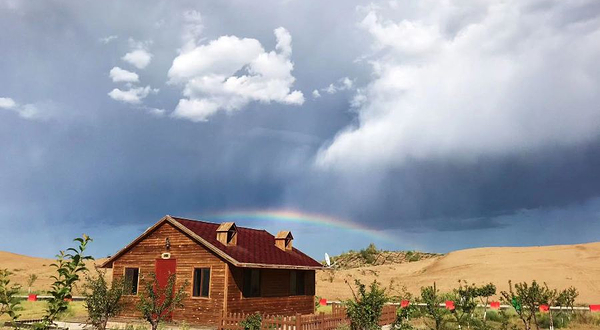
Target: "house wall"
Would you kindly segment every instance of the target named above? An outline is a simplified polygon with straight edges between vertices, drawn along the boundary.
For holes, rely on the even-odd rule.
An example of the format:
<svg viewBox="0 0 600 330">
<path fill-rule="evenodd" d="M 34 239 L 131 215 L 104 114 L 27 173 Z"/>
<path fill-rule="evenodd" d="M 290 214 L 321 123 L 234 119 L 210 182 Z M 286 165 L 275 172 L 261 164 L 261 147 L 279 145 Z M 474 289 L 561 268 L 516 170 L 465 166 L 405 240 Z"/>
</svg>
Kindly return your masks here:
<svg viewBox="0 0 600 330">
<path fill-rule="evenodd" d="M 297 313 L 304 314 L 310 314 L 314 313 L 315 303 L 314 304 L 315 270 L 305 271 L 305 277 L 306 295 L 290 296 L 290 270 L 266 269 L 261 269 L 261 297 L 243 297 L 243 269 L 230 266 L 228 276 L 227 305 L 229 313 L 253 313 L 258 312 L 266 314 L 285 315 L 292 315 Z"/>
<path fill-rule="evenodd" d="M 169 251 L 172 259 L 177 259 L 176 271 L 177 277 L 176 287 L 182 285 L 186 279 L 189 283 L 187 287 L 188 297 L 183 302 L 185 307 L 174 312 L 173 321 L 184 321 L 194 324 L 203 324 L 212 325 L 217 324 L 222 311 L 225 307 L 226 273 L 227 265 L 222 259 L 200 245 L 169 223 L 164 223 L 119 258 L 114 261 L 113 268 L 113 278 L 122 278 L 126 267 L 135 267 L 140 269 L 140 283 L 137 294 L 143 290 L 142 277 L 147 277 L 150 273 L 155 271 L 155 260 L 160 258 L 165 249 L 165 239 L 169 238 L 171 246 Z M 197 298 L 191 297 L 192 293 L 193 269 L 211 267 L 211 273 L 209 298 Z M 142 316 L 135 310 L 135 305 L 138 301 L 138 296 L 125 296 L 126 307 L 121 315 L 125 317 L 138 317 Z"/>
</svg>

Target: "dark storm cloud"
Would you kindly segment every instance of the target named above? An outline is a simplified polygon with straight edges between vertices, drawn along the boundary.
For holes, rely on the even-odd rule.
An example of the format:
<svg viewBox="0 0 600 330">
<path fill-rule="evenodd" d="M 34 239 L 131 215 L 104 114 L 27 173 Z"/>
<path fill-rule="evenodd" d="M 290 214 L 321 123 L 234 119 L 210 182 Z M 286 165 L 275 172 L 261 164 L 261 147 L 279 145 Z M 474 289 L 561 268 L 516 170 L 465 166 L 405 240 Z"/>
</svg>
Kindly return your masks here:
<svg viewBox="0 0 600 330">
<path fill-rule="evenodd" d="M 521 210 L 555 208 L 570 208 L 599 195 L 600 141 L 574 146 L 553 146 L 509 156 L 481 156 L 474 163 L 445 159 L 407 161 L 405 165 L 361 170 L 353 174 L 323 170 L 314 165 L 317 152 L 347 126 L 357 122 L 357 110 L 350 107 L 351 90 L 313 100 L 310 93 L 346 77 L 355 78 L 359 87 L 371 81 L 371 68 L 363 61 L 354 61 L 369 52 L 370 37 L 356 26 L 365 16 L 355 9 L 357 4 L 345 0 L 327 7 L 306 1 L 264 2 L 268 10 L 256 10 L 256 5 L 241 1 L 198 4 L 194 2 L 76 2 L 0 2 L 0 97 L 10 97 L 21 104 L 39 104 L 40 111 L 48 110 L 49 118 L 27 120 L 10 111 L 0 110 L 0 249 L 48 256 L 78 231 L 91 228 L 100 234 L 98 254 L 110 253 L 166 213 L 197 217 L 225 210 L 291 208 L 339 217 L 380 229 L 389 228 L 422 233 L 489 229 L 508 230 L 518 221 Z M 144 105 L 172 112 L 181 96 L 181 88 L 167 84 L 167 73 L 182 44 L 183 12 L 191 9 L 201 12 L 205 42 L 227 34 L 258 39 L 266 49 L 274 49 L 273 29 L 283 25 L 292 35 L 294 88 L 303 91 L 306 101 L 301 107 L 254 103 L 235 113 L 216 115 L 204 124 L 151 115 L 138 107 L 118 103 L 106 95 L 115 87 L 108 75 L 113 66 L 135 70 L 120 59 L 130 49 L 129 40 L 152 41 L 148 49 L 154 55 L 147 69 L 137 70 L 142 84 L 161 90 L 143 100 Z M 447 23 L 448 34 L 482 14 L 479 8 L 471 8 Z M 437 249 L 442 245 L 432 238 L 425 248 Z M 309 252 L 319 256 L 323 247 L 316 243 Z M 40 235 L 35 242 L 27 241 L 29 233 Z M 365 243 L 357 239 L 346 243 L 359 246 Z M 118 35 L 106 45 L 100 39 Z M 580 214 L 592 214 L 597 209 L 590 207 Z"/>
</svg>

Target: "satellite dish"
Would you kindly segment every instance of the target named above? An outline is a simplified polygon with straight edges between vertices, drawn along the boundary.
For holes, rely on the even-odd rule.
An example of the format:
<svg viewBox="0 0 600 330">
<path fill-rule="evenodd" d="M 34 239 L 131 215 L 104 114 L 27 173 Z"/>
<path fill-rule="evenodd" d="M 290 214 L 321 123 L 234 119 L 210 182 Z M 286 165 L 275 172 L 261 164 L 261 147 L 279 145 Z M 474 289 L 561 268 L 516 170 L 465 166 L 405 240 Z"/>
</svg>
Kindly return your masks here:
<svg viewBox="0 0 600 330">
<path fill-rule="evenodd" d="M 327 267 L 331 267 L 331 261 L 329 256 L 326 252 L 325 255 L 325 259 Z"/>
</svg>

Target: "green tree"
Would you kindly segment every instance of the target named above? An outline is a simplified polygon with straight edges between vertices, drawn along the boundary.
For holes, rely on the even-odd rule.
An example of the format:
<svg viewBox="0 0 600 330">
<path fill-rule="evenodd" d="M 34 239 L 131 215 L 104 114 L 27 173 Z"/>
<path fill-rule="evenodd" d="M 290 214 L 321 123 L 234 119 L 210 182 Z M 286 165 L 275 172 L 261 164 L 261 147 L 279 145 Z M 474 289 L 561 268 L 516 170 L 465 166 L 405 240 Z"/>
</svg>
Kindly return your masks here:
<svg viewBox="0 0 600 330">
<path fill-rule="evenodd" d="M 123 308 L 122 296 L 126 291 L 126 287 L 123 279 L 114 279 L 109 287 L 106 280 L 104 271 L 97 269 L 97 276 L 88 276 L 86 284 L 84 286 L 84 304 L 87 310 L 88 314 L 87 324 L 91 325 L 94 329 L 101 330 L 105 330 L 108 322 L 109 318 L 117 316 Z"/>
<path fill-rule="evenodd" d="M 240 324 L 244 330 L 260 330 L 262 325 L 262 317 L 260 313 L 256 313 L 247 317 L 247 318 L 240 322 Z"/>
<path fill-rule="evenodd" d="M 384 305 L 388 300 L 385 293 L 385 289 L 380 288 L 379 284 L 375 281 L 371 283 L 368 292 L 365 285 L 358 280 L 355 280 L 355 284 L 357 288 L 357 293 L 351 288 L 353 295 L 353 299 L 346 300 L 344 303 L 347 315 L 351 322 L 350 326 L 351 330 L 375 330 L 380 329 L 379 322 L 383 309 Z"/>
<path fill-rule="evenodd" d="M 150 323 L 152 330 L 157 330 L 161 321 L 169 317 L 175 309 L 183 307 L 182 301 L 187 297 L 186 288 L 189 284 L 187 280 L 175 291 L 176 275 L 172 273 L 168 278 L 166 286 L 161 286 L 158 281 L 156 274 L 152 273 L 150 275 L 151 280 L 146 280 L 142 279 L 143 289 L 139 296 L 139 301 L 136 307 L 141 313 L 144 319 Z"/>
<path fill-rule="evenodd" d="M 434 320 L 434 327 L 430 326 L 429 325 L 430 329 L 439 330 L 443 329 L 445 322 L 445 317 L 448 313 L 447 309 L 440 308 L 440 304 L 444 303 L 444 298 L 440 294 L 434 282 L 433 286 L 421 287 L 421 298 L 422 302 L 426 304 L 425 308 L 426 314 Z"/>
<path fill-rule="evenodd" d="M 68 300 L 72 298 L 72 290 L 80 279 L 80 276 L 86 273 L 88 269 L 85 264 L 86 261 L 94 259 L 90 256 L 84 254 L 88 244 L 92 239 L 85 234 L 80 238 L 73 239 L 78 242 L 78 246 L 69 248 L 65 251 L 60 251 L 57 257 L 56 263 L 50 265 L 56 269 L 56 275 L 50 276 L 54 280 L 50 292 L 51 297 L 48 303 L 44 320 L 41 327 L 47 328 L 54 323 L 55 319 L 68 310 Z"/>
<path fill-rule="evenodd" d="M 469 284 L 465 281 L 459 281 L 459 288 L 455 290 L 455 293 L 457 298 L 455 302 L 455 309 L 451 312 L 456 320 L 459 329 L 462 329 L 462 325 L 469 325 L 473 314 L 477 306 L 476 299 L 479 293 L 478 288 L 473 284 Z"/>
<path fill-rule="evenodd" d="M 6 269 L 0 269 L 0 316 L 7 315 L 9 316 L 14 324 L 20 315 L 17 312 L 21 310 L 20 305 L 20 300 L 16 296 L 21 288 L 22 287 L 16 284 L 11 284 L 10 277 L 12 273 Z"/>
<path fill-rule="evenodd" d="M 509 291 L 501 291 L 502 298 L 505 303 L 510 304 L 514 307 L 519 317 L 522 321 L 526 330 L 532 330 L 532 321 L 537 330 L 539 330 L 539 324 L 536 313 L 538 311 L 539 305 L 547 303 L 549 295 L 548 288 L 540 285 L 534 280 L 530 285 L 526 282 L 514 284 L 514 289 L 511 281 L 509 281 Z"/>
</svg>

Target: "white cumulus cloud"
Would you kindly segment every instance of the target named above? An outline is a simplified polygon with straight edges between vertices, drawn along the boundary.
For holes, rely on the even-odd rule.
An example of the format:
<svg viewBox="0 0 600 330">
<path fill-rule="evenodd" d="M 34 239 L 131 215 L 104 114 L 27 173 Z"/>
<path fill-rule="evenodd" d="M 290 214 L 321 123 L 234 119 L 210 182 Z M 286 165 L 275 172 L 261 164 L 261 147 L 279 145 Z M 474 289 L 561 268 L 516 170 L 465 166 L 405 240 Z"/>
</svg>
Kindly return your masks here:
<svg viewBox="0 0 600 330">
<path fill-rule="evenodd" d="M 292 52 L 291 37 L 287 30 L 281 27 L 274 30 L 277 42 L 275 51 L 266 52 L 258 40 L 250 38 L 239 38 L 235 36 L 223 36 L 204 45 L 188 47 L 195 44 L 188 42 L 179 55 L 174 60 L 168 74 L 170 83 L 183 85 L 183 96 L 172 115 L 194 121 L 205 121 L 220 110 L 229 112 L 241 109 L 249 103 L 255 101 L 266 103 L 275 102 L 298 105 L 304 102 L 303 92 L 290 90 L 295 80 L 292 74 L 293 66 L 290 57 Z"/>
<path fill-rule="evenodd" d="M 113 67 L 110 71 L 110 76 L 113 82 L 126 82 L 130 83 L 139 82 L 139 76 L 135 72 L 131 72 L 120 68 L 121 67 Z"/>
<path fill-rule="evenodd" d="M 151 93 L 157 93 L 159 89 L 153 89 L 149 86 L 144 87 L 132 87 L 127 90 L 123 90 L 116 88 L 107 94 L 114 100 L 126 103 L 135 104 L 140 104 L 143 99 L 147 97 Z"/>
<path fill-rule="evenodd" d="M 359 25 L 373 37 L 372 54 L 373 81 L 358 91 L 353 103 L 358 113 L 358 123 L 337 134 L 333 141 L 319 152 L 316 161 L 318 166 L 341 168 L 381 167 L 386 168 L 400 166 L 408 159 L 449 159 L 471 160 L 481 156 L 506 155 L 554 145 L 572 145 L 588 141 L 600 135 L 600 63 L 600 18 L 580 14 L 594 1 L 550 2 L 543 6 L 535 0 L 509 0 L 475 1 L 451 0 L 442 3 L 423 1 L 412 7 L 396 1 L 397 11 L 370 8 Z"/>
<path fill-rule="evenodd" d="M 2 98 L 4 97 L 0 98 L 0 108 L 7 109 L 11 109 L 17 106 L 16 102 L 11 98 Z"/>
<path fill-rule="evenodd" d="M 136 49 L 132 51 L 125 54 L 122 58 L 122 60 L 126 61 L 134 66 L 139 69 L 143 69 L 148 66 L 152 58 L 154 56 L 145 49 Z"/>
</svg>

